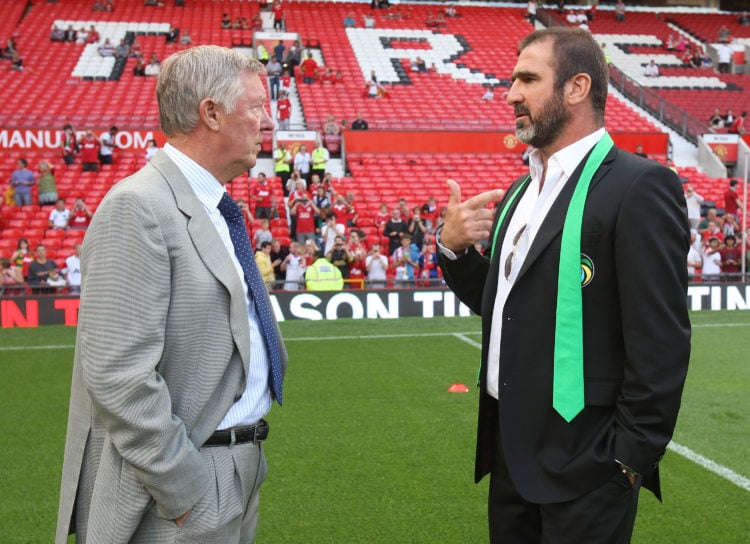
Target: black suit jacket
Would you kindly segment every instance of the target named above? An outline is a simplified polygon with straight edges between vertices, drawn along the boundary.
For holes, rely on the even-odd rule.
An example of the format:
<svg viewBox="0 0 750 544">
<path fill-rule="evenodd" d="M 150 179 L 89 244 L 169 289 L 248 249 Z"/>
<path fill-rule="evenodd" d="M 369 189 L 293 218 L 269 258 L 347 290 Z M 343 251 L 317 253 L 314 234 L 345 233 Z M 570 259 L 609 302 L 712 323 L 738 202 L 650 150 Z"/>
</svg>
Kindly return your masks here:
<svg viewBox="0 0 750 544">
<path fill-rule="evenodd" d="M 585 409 L 568 424 L 552 407 L 553 356 L 558 270 L 562 229 L 567 207 L 585 161 L 581 162 L 540 227 L 504 307 L 500 356 L 499 403 L 486 394 L 488 344 L 499 270 L 499 253 L 510 215 L 501 230 L 492 262 L 471 249 L 455 262 L 439 256 L 446 281 L 462 302 L 483 318 L 483 337 L 477 453 L 475 476 L 478 482 L 491 468 L 494 426 L 499 426 L 504 455 L 514 485 L 525 499 L 537 503 L 560 502 L 574 499 L 603 484 L 618 469 L 615 458 L 644 475 L 644 485 L 659 497 L 658 465 L 675 426 L 690 353 L 690 324 L 687 310 L 685 257 L 689 246 L 689 230 L 683 193 L 677 175 L 663 166 L 613 147 L 595 174 L 590 185 L 582 225 L 581 250 L 593 263 L 593 278 L 582 290 L 584 341 Z M 520 179 L 505 194 L 510 195 Z"/>
</svg>

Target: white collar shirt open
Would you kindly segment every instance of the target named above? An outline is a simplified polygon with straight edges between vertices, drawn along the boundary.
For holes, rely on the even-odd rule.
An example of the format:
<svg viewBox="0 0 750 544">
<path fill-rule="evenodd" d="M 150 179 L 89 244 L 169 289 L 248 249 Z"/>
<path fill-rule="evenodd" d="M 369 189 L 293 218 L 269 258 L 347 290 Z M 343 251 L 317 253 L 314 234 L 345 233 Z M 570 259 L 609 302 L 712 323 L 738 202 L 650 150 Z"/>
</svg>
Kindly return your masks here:
<svg viewBox="0 0 750 544">
<path fill-rule="evenodd" d="M 549 211 L 582 159 L 604 135 L 605 130 L 601 128 L 555 153 L 548 159 L 546 175 L 543 184 L 541 177 L 544 171 L 539 149 L 530 154 L 530 168 L 531 180 L 509 221 L 500 249 L 498 283 L 493 309 L 491 330 L 487 358 L 487 393 L 497 399 L 499 395 L 499 376 L 504 306 L 542 223 L 548 215 Z M 505 276 L 505 264 L 512 252 L 513 256 L 509 277 Z M 523 227 L 523 231 L 515 244 L 514 239 Z"/>
</svg>

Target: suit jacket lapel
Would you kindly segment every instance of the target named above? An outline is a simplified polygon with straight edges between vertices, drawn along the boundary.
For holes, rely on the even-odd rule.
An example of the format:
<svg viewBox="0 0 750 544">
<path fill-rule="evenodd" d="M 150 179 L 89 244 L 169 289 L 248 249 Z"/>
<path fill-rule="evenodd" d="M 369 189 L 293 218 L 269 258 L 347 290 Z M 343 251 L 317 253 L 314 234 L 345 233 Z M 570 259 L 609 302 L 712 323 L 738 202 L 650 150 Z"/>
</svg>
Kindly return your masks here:
<svg viewBox="0 0 750 544">
<path fill-rule="evenodd" d="M 508 211 L 505 216 L 504 223 L 500 228 L 496 240 L 496 247 L 493 248 L 492 259 L 493 263 L 497 263 L 501 252 L 500 250 L 507 232 L 510 221 L 525 193 L 528 189 L 528 183 L 520 192 Z M 497 226 L 496 223 L 500 218 L 500 214 L 506 204 L 506 199 L 512 195 L 518 186 L 524 182 L 528 177 L 526 174 L 513 182 L 506 192 L 504 199 L 500 201 L 491 231 L 490 243 L 494 242 L 494 233 Z"/>
<path fill-rule="evenodd" d="M 581 161 L 553 204 L 538 231 L 530 248 L 516 279 L 518 281 L 555 238 L 561 234 L 570 201 L 586 161 L 591 151 Z M 589 187 L 589 194 L 593 191 L 598 183 L 610 169 L 610 164 L 616 157 L 617 150 L 614 146 L 607 155 L 601 165 L 596 171 Z"/>
<path fill-rule="evenodd" d="M 230 295 L 230 322 L 235 323 L 248 324 L 248 309 L 243 287 L 233 263 L 217 233 L 202 204 L 195 195 L 187 180 L 179 169 L 164 152 L 160 151 L 150 162 L 163 176 L 172 189 L 178 209 L 188 217 L 187 230 L 196 251 L 211 274 L 226 287 Z M 232 327 L 234 338 L 242 359 L 246 375 L 249 367 L 249 326 Z"/>
</svg>

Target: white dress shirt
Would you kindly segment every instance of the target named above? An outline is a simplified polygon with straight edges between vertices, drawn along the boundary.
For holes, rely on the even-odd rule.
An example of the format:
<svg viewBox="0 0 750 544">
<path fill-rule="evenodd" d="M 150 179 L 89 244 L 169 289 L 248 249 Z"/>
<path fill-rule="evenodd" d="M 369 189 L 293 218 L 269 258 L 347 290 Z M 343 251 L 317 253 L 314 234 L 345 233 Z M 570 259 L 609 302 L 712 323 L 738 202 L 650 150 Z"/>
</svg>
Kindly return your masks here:
<svg viewBox="0 0 750 544">
<path fill-rule="evenodd" d="M 237 426 L 254 424 L 270 410 L 272 399 L 269 385 L 269 362 L 265 343 L 253 303 L 248 305 L 248 314 L 250 334 L 250 356 L 248 377 L 244 394 L 228 411 L 217 429 L 224 429 Z M 226 221 L 218 209 L 218 204 L 226 189 L 205 169 L 173 146 L 167 143 L 162 149 L 176 165 L 187 179 L 190 186 L 201 203 L 228 252 L 243 286 L 246 301 L 248 301 L 248 288 L 241 265 L 236 257 Z"/>
<path fill-rule="evenodd" d="M 534 150 L 530 155 L 530 168 L 531 180 L 512 215 L 509 220 L 505 235 L 500 247 L 498 284 L 493 309 L 490 337 L 487 358 L 487 393 L 498 399 L 500 356 L 504 305 L 537 233 L 552 206 L 572 174 L 585 156 L 604 135 L 605 130 L 602 128 L 553 154 L 547 161 L 547 169 L 543 185 L 541 181 L 543 166 L 539 150 Z M 512 252 L 513 256 L 509 277 L 505 278 L 505 264 Z M 446 248 L 439 246 L 441 252 L 450 259 L 456 259 L 455 255 Z M 523 230 L 515 245 L 514 240 L 523 227 Z"/>
</svg>

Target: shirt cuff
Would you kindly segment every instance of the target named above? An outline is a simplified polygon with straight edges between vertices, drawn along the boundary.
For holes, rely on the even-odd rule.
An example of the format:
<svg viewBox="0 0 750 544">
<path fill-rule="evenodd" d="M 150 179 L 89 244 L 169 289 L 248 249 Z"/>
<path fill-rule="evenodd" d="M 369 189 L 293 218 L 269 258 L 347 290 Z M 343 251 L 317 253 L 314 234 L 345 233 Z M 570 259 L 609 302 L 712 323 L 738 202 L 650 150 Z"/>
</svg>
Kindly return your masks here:
<svg viewBox="0 0 750 544">
<path fill-rule="evenodd" d="M 442 226 L 435 232 L 435 239 L 437 246 L 439 252 L 449 260 L 454 261 L 458 260 L 458 258 L 467 254 L 468 248 L 457 254 L 448 248 L 443 245 L 440 240 L 442 228 Z"/>
</svg>

